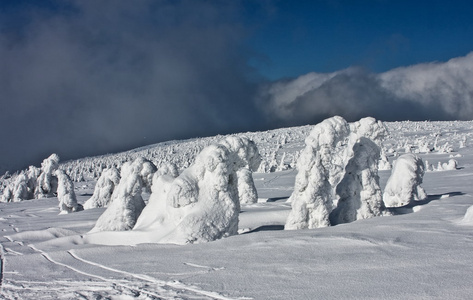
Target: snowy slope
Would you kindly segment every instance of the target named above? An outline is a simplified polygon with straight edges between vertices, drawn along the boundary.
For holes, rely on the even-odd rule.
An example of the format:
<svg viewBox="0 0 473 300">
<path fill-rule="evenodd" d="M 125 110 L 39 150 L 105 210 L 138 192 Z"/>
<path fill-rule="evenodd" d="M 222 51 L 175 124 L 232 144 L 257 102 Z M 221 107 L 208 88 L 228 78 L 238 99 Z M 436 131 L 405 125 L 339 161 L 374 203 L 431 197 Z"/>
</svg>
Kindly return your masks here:
<svg viewBox="0 0 473 300">
<path fill-rule="evenodd" d="M 289 231 L 282 230 L 291 206 L 286 201 L 292 191 L 297 171 L 289 166 L 302 147 L 311 126 L 289 128 L 265 132 L 243 134 L 256 141 L 266 163 L 279 171 L 253 174 L 260 199 L 257 204 L 243 205 L 239 224 L 240 234 L 213 242 L 184 246 L 161 244 L 141 244 L 133 246 L 106 246 L 82 243 L 81 236 L 92 228 L 104 209 L 98 208 L 60 216 L 57 198 L 31 200 L 14 203 L 0 203 L 1 255 L 1 297 L 8 299 L 192 299 L 392 299 L 470 299 L 473 294 L 473 226 L 460 222 L 468 208 L 473 205 L 473 142 L 473 122 L 397 122 L 387 124 L 390 134 L 383 146 L 391 161 L 407 150 L 415 152 L 429 147 L 433 151 L 419 155 L 435 167 L 453 157 L 458 163 L 458 170 L 426 172 L 423 185 L 428 195 L 427 200 L 405 207 L 393 209 L 395 216 L 374 218 L 321 229 Z M 149 156 L 155 159 L 172 158 L 183 168 L 190 164 L 198 150 L 221 137 L 158 144 L 124 153 L 68 162 L 61 167 L 76 172 L 83 168 L 91 178 L 105 164 L 126 160 L 137 155 Z M 83 203 L 91 196 L 95 180 L 74 183 L 78 202 Z M 383 188 L 391 172 L 387 170 L 379 172 Z"/>
</svg>

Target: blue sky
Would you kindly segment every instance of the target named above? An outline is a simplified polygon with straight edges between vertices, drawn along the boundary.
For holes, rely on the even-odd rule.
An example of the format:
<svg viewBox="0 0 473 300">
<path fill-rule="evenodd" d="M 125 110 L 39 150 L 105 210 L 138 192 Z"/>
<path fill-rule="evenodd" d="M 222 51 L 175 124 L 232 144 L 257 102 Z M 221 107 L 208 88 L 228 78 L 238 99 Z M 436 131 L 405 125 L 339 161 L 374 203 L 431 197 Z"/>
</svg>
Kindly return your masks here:
<svg viewBox="0 0 473 300">
<path fill-rule="evenodd" d="M 249 45 L 263 57 L 252 60 L 252 64 L 258 68 L 262 74 L 272 79 L 296 76 L 313 71 L 318 72 L 331 72 L 353 66 L 361 66 L 376 72 L 381 72 L 397 67 L 432 61 L 444 61 L 454 57 L 465 55 L 473 49 L 473 1 L 391 1 L 375 0 L 353 1 L 274 1 L 271 11 L 252 10 L 261 15 L 260 23 L 249 40 Z M 248 20 L 259 19 L 253 15 Z"/>
<path fill-rule="evenodd" d="M 473 118 L 473 56 L 468 55 L 473 49 L 473 1 L 403 1 L 369 0 L 362 1 L 188 0 L 1 0 L 0 8 L 0 126 L 6 146 L 0 147 L 0 172 L 39 163 L 53 152 L 58 153 L 62 160 L 125 150 L 161 141 L 246 131 L 263 130 L 292 125 L 316 124 L 324 118 L 338 114 L 350 120 L 369 115 L 384 120 L 444 120 Z M 382 73 L 398 67 L 414 65 L 422 62 L 428 64 L 388 74 Z M 296 78 L 309 72 L 334 73 L 334 77 L 314 76 Z M 456 57 L 461 58 L 449 63 L 445 62 Z M 444 62 L 436 66 L 433 61 Z"/>
</svg>

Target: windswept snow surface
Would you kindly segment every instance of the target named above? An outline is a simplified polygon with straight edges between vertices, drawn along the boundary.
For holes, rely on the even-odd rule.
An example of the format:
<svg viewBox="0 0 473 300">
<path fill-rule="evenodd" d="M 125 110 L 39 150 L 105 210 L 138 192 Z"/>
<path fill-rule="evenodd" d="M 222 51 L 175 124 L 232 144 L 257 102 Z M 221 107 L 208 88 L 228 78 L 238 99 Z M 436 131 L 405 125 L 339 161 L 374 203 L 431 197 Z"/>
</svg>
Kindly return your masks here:
<svg viewBox="0 0 473 300">
<path fill-rule="evenodd" d="M 415 153 L 434 167 L 453 159 L 457 160 L 457 170 L 426 171 L 422 184 L 428 196 L 426 200 L 413 202 L 407 206 L 389 209 L 393 216 L 376 217 L 325 228 L 282 231 L 291 207 L 286 201 L 293 191 L 296 170 L 292 168 L 277 172 L 253 174 L 259 199 L 257 203 L 242 205 L 239 224 L 240 234 L 207 243 L 187 245 L 155 244 L 140 244 L 132 246 L 107 246 L 84 243 L 81 236 L 92 229 L 105 208 L 95 208 L 59 216 L 58 198 L 47 198 L 0 204 L 1 298 L 13 299 L 358 299 L 471 299 L 473 292 L 473 223 L 463 220 L 467 209 L 473 205 L 473 122 L 400 122 L 386 124 L 390 133 L 382 145 L 391 162 L 407 150 Z M 304 145 L 304 139 L 310 128 L 306 126 L 259 133 L 248 133 L 249 138 L 255 140 L 266 164 L 276 159 L 276 167 L 284 156 L 288 166 Z M 83 204 L 93 194 L 95 181 L 75 182 L 75 192 L 79 203 Z M 172 142 L 177 153 L 192 153 L 203 140 Z M 381 188 L 385 186 L 391 171 L 379 171 Z M 159 151 L 151 146 L 143 151 L 153 154 Z M 123 154 L 106 156 L 112 161 L 115 157 L 122 158 Z M 64 168 L 79 163 L 70 161 Z M 81 161 L 97 161 L 93 157 Z"/>
</svg>

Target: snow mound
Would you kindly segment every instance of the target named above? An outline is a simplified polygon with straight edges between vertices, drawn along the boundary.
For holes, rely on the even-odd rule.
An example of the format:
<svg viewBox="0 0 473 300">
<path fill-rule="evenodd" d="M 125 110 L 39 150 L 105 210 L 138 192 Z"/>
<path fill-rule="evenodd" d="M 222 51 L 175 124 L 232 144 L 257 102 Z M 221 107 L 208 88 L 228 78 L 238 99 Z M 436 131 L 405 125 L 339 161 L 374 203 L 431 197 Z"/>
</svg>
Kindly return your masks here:
<svg viewBox="0 0 473 300">
<path fill-rule="evenodd" d="M 467 225 L 473 225 L 473 206 L 470 206 L 467 210 L 463 218 L 460 222 L 460 224 Z"/>
<path fill-rule="evenodd" d="M 410 152 L 399 157 L 394 163 L 391 175 L 389 178 L 384 191 L 383 198 L 384 204 L 388 207 L 398 207 L 407 205 L 416 200 L 425 200 L 427 197 L 426 193 L 420 185 L 422 184 L 425 168 L 424 163 L 421 158 Z"/>
</svg>

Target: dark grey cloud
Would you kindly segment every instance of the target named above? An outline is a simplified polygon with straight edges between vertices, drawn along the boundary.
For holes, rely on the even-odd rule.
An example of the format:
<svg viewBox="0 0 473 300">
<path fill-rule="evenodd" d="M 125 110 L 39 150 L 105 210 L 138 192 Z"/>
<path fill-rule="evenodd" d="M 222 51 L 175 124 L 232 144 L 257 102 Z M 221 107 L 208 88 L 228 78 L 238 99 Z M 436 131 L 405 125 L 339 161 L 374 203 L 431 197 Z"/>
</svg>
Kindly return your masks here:
<svg viewBox="0 0 473 300">
<path fill-rule="evenodd" d="M 352 68 L 328 74 L 310 73 L 291 80 L 283 80 L 270 83 L 261 88 L 259 98 L 260 106 L 265 108 L 268 120 L 281 125 L 312 124 L 334 115 L 340 115 L 352 121 L 367 116 L 372 116 L 382 120 L 390 121 L 399 120 L 448 120 L 457 119 L 464 120 L 471 119 L 473 115 L 473 86 L 469 83 L 473 82 L 473 52 L 464 57 L 455 58 L 443 63 L 435 62 L 399 68 L 380 74 L 371 73 L 359 68 Z"/>
<path fill-rule="evenodd" d="M 257 85 L 248 78 L 255 78 L 253 71 L 247 65 L 248 53 L 243 44 L 246 32 L 239 19 L 239 3 L 232 1 L 112 1 L 78 0 L 74 1 L 49 1 L 42 6 L 26 5 L 6 11 L 0 17 L 0 123 L 2 139 L 0 154 L 0 170 L 21 168 L 31 164 L 37 164 L 50 153 L 56 152 L 64 159 L 116 151 L 163 140 L 252 129 L 259 118 L 252 99 Z"/>
</svg>

